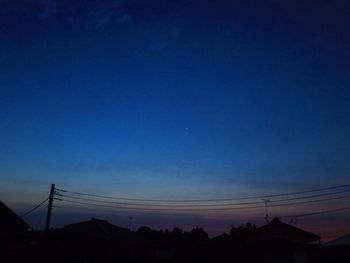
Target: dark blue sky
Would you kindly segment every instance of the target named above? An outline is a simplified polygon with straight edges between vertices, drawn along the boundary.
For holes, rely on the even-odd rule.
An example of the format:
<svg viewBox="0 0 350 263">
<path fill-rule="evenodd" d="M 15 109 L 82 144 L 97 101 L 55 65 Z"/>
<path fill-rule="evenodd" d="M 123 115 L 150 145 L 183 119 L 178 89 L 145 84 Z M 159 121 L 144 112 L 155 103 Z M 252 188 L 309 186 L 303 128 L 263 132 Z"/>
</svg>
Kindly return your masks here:
<svg viewBox="0 0 350 263">
<path fill-rule="evenodd" d="M 77 190 L 133 197 L 162 198 L 183 198 L 222 197 L 248 194 L 280 192 L 349 182 L 350 130 L 349 113 L 350 85 L 350 6 L 348 1 L 224 1 L 131 1 L 99 1 L 37 0 L 9 1 L 1 0 L 0 21 L 0 182 L 2 186 L 2 200 L 18 205 L 37 202 L 47 194 L 50 183 Z"/>
</svg>

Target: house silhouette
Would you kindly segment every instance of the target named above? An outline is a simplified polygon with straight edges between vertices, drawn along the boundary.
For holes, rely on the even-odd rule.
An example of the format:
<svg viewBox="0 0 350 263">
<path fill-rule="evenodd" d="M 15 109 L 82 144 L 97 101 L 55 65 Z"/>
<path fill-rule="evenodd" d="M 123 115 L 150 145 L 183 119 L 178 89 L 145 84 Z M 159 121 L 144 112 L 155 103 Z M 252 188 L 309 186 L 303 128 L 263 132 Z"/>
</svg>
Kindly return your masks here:
<svg viewBox="0 0 350 263">
<path fill-rule="evenodd" d="M 288 263 L 292 262 L 299 263 L 297 262 L 304 263 L 315 262 L 314 257 L 319 248 L 320 240 L 319 236 L 280 221 L 278 218 L 274 218 L 272 221 L 259 228 L 257 228 L 248 245 L 249 249 L 245 256 L 245 262 L 278 263 Z"/>
<path fill-rule="evenodd" d="M 25 232 L 29 229 L 30 226 L 22 219 L 8 207 L 2 202 L 0 200 L 0 234 L 14 233 L 18 233 Z"/>
<path fill-rule="evenodd" d="M 339 263 L 346 263 L 350 262 L 350 234 L 347 234 L 326 243 L 324 245 L 322 248 L 322 258 L 323 258 L 328 261 L 326 262 Z"/>
<path fill-rule="evenodd" d="M 131 233 L 128 229 L 117 226 L 110 223 L 108 221 L 94 218 L 91 219 L 91 220 L 65 225 L 62 231 L 65 235 L 74 236 L 94 238 L 100 237 L 122 239 L 127 237 Z"/>
<path fill-rule="evenodd" d="M 344 235 L 340 237 L 330 241 L 325 244 L 325 247 L 331 247 L 342 246 L 346 246 L 350 247 L 350 234 L 345 234 L 347 235 Z"/>
<path fill-rule="evenodd" d="M 281 241 L 293 243 L 297 244 L 301 244 L 320 243 L 320 236 L 314 234 L 293 226 L 282 222 L 276 217 L 270 222 L 266 224 L 259 228 L 257 228 L 251 241 L 255 243 L 256 242 L 262 242 Z"/>
<path fill-rule="evenodd" d="M 0 200 L 0 262 L 26 262 L 26 258 L 29 247 L 27 241 L 29 225 L 23 220 L 18 216 L 8 207 L 2 202 Z"/>
<path fill-rule="evenodd" d="M 38 248 L 39 251 L 45 249 L 47 252 L 47 258 L 53 258 L 59 262 L 114 262 L 116 258 L 122 262 L 127 262 L 127 260 L 130 256 L 130 237 L 131 235 L 129 230 L 112 224 L 105 220 L 93 218 L 92 219 L 67 225 L 60 229 L 51 229 L 48 233 L 45 244 Z"/>
</svg>

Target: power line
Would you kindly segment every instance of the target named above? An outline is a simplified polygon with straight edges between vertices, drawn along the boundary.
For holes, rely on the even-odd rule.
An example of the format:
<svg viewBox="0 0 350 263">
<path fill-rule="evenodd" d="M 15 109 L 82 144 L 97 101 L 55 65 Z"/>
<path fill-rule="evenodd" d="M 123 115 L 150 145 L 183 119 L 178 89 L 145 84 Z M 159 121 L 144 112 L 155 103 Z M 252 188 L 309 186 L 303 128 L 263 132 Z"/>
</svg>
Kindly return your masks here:
<svg viewBox="0 0 350 263">
<path fill-rule="evenodd" d="M 244 205 L 248 204 L 258 204 L 262 202 L 255 202 L 237 203 L 233 203 L 213 204 L 158 204 L 136 203 L 124 202 L 106 201 L 98 199 L 94 199 L 81 197 L 73 196 L 64 194 L 63 197 L 67 197 L 67 198 L 80 200 L 87 201 L 91 201 L 101 203 L 111 204 L 122 205 L 138 206 L 151 207 L 205 207 L 226 206 Z"/>
<path fill-rule="evenodd" d="M 222 204 L 186 204 L 154 204 L 123 202 L 108 201 L 104 200 L 87 198 L 82 197 L 63 194 L 62 197 L 66 197 L 69 199 L 74 199 L 78 200 L 95 202 L 99 203 L 108 204 L 125 205 L 130 206 L 153 207 L 180 207 L 223 207 L 232 206 L 253 205 L 257 205 L 262 203 L 261 201 L 255 202 L 224 203 Z M 291 201 L 309 199 L 317 197 L 327 196 L 350 192 L 350 190 L 342 190 L 344 191 L 339 191 L 327 193 L 298 197 L 281 199 L 277 200 L 270 200 L 269 202 L 273 203 L 277 203 Z"/>
<path fill-rule="evenodd" d="M 350 210 L 350 207 L 344 207 L 342 208 L 334 209 L 318 211 L 316 212 L 302 214 L 290 215 L 280 216 L 280 218 L 286 218 L 301 217 L 317 215 L 322 214 L 333 213 L 348 210 Z"/>
<path fill-rule="evenodd" d="M 149 199 L 137 198 L 115 197 L 103 195 L 99 195 L 72 191 L 64 189 L 60 189 L 56 188 L 59 192 L 68 193 L 79 195 L 109 199 L 129 201 L 133 201 L 154 202 L 212 202 L 231 201 L 244 200 L 257 199 L 277 197 L 286 196 L 297 195 L 315 192 L 319 192 L 348 187 L 350 186 L 350 184 L 340 185 L 331 187 L 314 189 L 303 191 L 284 193 L 279 194 L 263 195 L 259 195 L 247 197 L 230 198 L 212 199 Z"/>
<path fill-rule="evenodd" d="M 48 201 L 49 198 L 47 198 L 41 202 L 37 205 L 28 211 L 21 215 L 19 216 L 22 218 L 28 215 L 34 211 L 42 205 L 47 201 Z"/>
<path fill-rule="evenodd" d="M 61 199 L 56 199 L 67 204 L 75 204 L 79 207 L 87 209 L 87 206 L 94 207 L 108 208 L 118 210 L 119 212 L 131 210 L 137 213 L 143 213 L 160 215 L 164 216 L 169 215 L 180 216 L 198 213 L 204 213 L 209 214 L 219 210 L 221 215 L 225 211 L 230 214 L 234 211 L 253 209 L 266 209 L 266 204 L 264 205 L 262 201 L 253 200 L 262 197 L 269 197 L 270 201 L 269 208 L 280 207 L 294 206 L 325 202 L 349 198 L 350 195 L 342 195 L 350 192 L 349 188 L 350 184 L 345 184 L 337 186 L 294 192 L 266 195 L 260 195 L 245 197 L 214 199 L 156 199 L 130 198 L 101 195 L 78 192 L 62 189 L 56 189 L 56 195 L 60 195 Z M 282 217 L 292 217 L 305 216 L 335 212 L 350 209 L 346 208 L 327 210 L 311 213 Z M 248 202 L 227 202 L 230 201 L 237 201 L 239 200 L 248 200 Z M 277 198 L 272 201 L 272 197 Z"/>
<path fill-rule="evenodd" d="M 346 193 L 350 192 L 350 189 L 348 190 L 339 191 L 335 192 L 325 193 L 319 194 L 308 196 L 295 197 L 291 198 L 276 200 L 270 200 L 270 202 L 280 202 L 298 200 L 302 199 L 306 199 L 318 197 L 333 195 L 344 193 Z"/>
<path fill-rule="evenodd" d="M 314 203 L 330 201 L 342 199 L 348 198 L 350 197 L 349 195 L 347 196 L 341 196 L 332 198 L 328 198 L 324 199 L 313 200 L 298 202 L 291 203 L 279 204 L 271 205 L 268 207 L 274 207 L 285 206 L 296 205 L 303 204 Z"/>
<path fill-rule="evenodd" d="M 105 207 L 119 209 L 135 210 L 156 211 L 199 211 L 222 210 L 234 210 L 251 209 L 262 208 L 266 207 L 264 205 L 256 206 L 234 207 L 225 207 L 205 208 L 187 208 L 189 207 L 182 208 L 178 208 L 172 209 L 168 207 L 168 209 L 164 208 L 153 208 L 149 206 L 150 207 L 141 207 L 119 206 L 114 205 L 96 204 L 92 203 L 63 199 L 60 200 L 62 201 L 69 202 L 79 204 L 94 206 L 101 207 Z M 299 205 L 303 204 L 323 202 L 342 199 L 347 198 L 349 198 L 350 196 L 339 196 L 339 197 L 319 199 L 306 201 L 296 202 L 281 204 L 275 204 L 268 206 L 271 207 L 279 207 L 284 206 Z"/>
</svg>

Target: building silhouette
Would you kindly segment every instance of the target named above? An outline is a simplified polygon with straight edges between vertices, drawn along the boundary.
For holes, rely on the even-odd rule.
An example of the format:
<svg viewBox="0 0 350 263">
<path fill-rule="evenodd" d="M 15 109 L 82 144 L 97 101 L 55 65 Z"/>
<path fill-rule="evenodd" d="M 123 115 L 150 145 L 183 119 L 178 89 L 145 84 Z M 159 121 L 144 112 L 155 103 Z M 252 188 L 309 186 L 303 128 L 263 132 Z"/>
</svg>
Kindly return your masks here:
<svg viewBox="0 0 350 263">
<path fill-rule="evenodd" d="M 0 200 L 0 234 L 13 233 L 19 233 L 24 232 L 28 230 L 30 226 L 22 219 L 8 207 L 2 202 Z"/>
</svg>

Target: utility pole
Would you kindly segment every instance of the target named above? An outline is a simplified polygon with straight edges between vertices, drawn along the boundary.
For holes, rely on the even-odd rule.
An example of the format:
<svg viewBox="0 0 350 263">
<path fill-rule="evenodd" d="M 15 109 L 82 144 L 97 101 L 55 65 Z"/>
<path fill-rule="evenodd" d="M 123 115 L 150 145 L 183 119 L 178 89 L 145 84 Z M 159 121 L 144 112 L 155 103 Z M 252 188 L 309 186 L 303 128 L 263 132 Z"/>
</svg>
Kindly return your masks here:
<svg viewBox="0 0 350 263">
<path fill-rule="evenodd" d="M 270 199 L 262 199 L 265 203 L 265 219 L 267 223 L 269 222 L 268 209 L 268 205 L 267 205 L 269 201 L 270 203 Z"/>
<path fill-rule="evenodd" d="M 129 219 L 129 231 L 131 231 L 131 227 L 133 218 L 133 216 L 130 216 Z"/>
<path fill-rule="evenodd" d="M 47 212 L 45 228 L 45 231 L 48 231 L 50 227 L 51 216 L 52 212 L 53 203 L 55 191 L 55 184 L 52 184 L 51 187 L 50 191 L 48 207 Z"/>
</svg>

